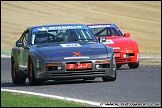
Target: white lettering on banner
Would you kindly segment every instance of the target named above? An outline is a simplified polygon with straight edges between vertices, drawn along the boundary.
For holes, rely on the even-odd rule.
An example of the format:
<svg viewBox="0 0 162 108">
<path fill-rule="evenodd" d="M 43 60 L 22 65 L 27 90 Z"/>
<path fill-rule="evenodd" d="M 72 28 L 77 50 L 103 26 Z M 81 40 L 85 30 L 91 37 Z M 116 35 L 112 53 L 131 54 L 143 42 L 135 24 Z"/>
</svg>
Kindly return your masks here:
<svg viewBox="0 0 162 108">
<path fill-rule="evenodd" d="M 59 30 L 72 29 L 82 28 L 82 26 L 56 26 L 52 27 L 45 27 L 39 28 L 39 27 L 34 30 L 38 31 L 36 30 L 41 31 L 55 30 Z"/>
<path fill-rule="evenodd" d="M 89 28 L 93 28 L 106 27 L 110 27 L 110 25 L 95 25 L 93 26 L 88 26 Z"/>
<path fill-rule="evenodd" d="M 58 29 L 71 29 L 82 28 L 82 26 L 57 26 L 59 27 L 55 26 L 57 27 L 49 27 L 49 30 L 52 30 L 55 29 L 53 30 Z"/>
<path fill-rule="evenodd" d="M 36 28 L 41 31 L 46 31 L 47 29 L 43 27 L 41 28 Z"/>
</svg>

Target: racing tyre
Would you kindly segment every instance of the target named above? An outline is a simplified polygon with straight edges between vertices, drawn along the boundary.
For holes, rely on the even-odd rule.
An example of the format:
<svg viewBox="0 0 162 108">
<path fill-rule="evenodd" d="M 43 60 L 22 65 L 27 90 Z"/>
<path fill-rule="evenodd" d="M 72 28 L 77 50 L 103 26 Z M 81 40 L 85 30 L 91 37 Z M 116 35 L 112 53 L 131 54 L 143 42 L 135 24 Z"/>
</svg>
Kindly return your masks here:
<svg viewBox="0 0 162 108">
<path fill-rule="evenodd" d="M 111 77 L 110 76 L 106 77 L 102 77 L 103 82 L 114 81 L 116 80 L 116 75 L 115 77 Z"/>
<path fill-rule="evenodd" d="M 35 78 L 34 69 L 33 64 L 31 59 L 29 57 L 28 68 L 29 82 L 30 86 L 34 86 L 38 84 Z"/>
<path fill-rule="evenodd" d="M 134 62 L 136 63 L 129 63 L 128 65 L 130 69 L 134 69 L 139 67 L 139 62 Z"/>
<path fill-rule="evenodd" d="M 11 71 L 12 81 L 14 84 L 24 84 L 26 82 L 26 78 L 20 77 L 18 75 L 16 71 L 16 68 L 15 63 L 13 59 L 11 59 L 11 65 L 12 63 L 11 67 Z"/>
<path fill-rule="evenodd" d="M 105 82 L 111 81 L 115 81 L 116 80 L 117 72 L 115 69 L 115 77 L 107 76 L 106 77 L 102 77 L 102 80 Z"/>
</svg>

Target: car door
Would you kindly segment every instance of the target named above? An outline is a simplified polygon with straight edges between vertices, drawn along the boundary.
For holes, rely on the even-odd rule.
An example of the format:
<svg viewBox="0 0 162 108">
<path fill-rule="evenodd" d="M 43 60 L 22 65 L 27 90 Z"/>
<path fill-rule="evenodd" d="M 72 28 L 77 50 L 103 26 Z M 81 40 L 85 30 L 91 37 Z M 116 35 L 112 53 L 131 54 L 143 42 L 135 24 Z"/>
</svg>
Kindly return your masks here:
<svg viewBox="0 0 162 108">
<path fill-rule="evenodd" d="M 27 50 L 28 50 L 26 46 L 28 45 L 29 34 L 29 30 L 26 30 L 22 35 L 20 39 L 20 41 L 22 41 L 24 45 L 21 47 L 19 47 L 19 69 L 25 71 L 23 70 L 27 70 Z"/>
</svg>

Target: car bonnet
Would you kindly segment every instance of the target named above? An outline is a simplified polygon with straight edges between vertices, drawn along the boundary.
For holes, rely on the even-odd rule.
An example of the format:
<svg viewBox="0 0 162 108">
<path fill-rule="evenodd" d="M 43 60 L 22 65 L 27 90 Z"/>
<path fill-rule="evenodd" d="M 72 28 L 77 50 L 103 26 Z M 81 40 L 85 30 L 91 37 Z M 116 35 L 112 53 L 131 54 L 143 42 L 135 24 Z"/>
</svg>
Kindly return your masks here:
<svg viewBox="0 0 162 108">
<path fill-rule="evenodd" d="M 45 56 L 46 60 L 60 60 L 65 59 L 63 60 L 70 59 L 68 60 L 77 59 L 90 59 L 99 58 L 103 58 L 107 57 L 107 50 L 103 44 L 95 43 L 56 43 L 58 44 L 54 43 L 56 44 L 44 44 L 38 45 L 36 46 L 37 50 Z"/>
<path fill-rule="evenodd" d="M 107 45 L 105 46 L 110 46 L 114 48 L 112 49 L 124 49 L 122 50 L 127 49 L 132 49 L 133 48 L 133 44 L 131 39 L 125 37 L 119 36 L 115 36 L 113 37 L 106 37 L 106 42 L 103 42 L 103 44 Z"/>
</svg>

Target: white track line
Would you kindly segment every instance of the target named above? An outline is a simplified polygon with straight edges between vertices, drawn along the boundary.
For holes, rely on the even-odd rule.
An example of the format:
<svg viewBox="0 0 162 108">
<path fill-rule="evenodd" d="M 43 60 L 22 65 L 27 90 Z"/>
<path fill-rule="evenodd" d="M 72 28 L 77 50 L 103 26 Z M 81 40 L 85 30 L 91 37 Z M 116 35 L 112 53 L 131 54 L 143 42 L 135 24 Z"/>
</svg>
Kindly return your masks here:
<svg viewBox="0 0 162 108">
<path fill-rule="evenodd" d="M 11 58 L 11 56 L 3 55 L 1 55 L 1 58 Z"/>
<path fill-rule="evenodd" d="M 89 101 L 88 101 L 77 99 L 72 98 L 64 97 L 53 95 L 39 93 L 24 91 L 15 90 L 5 89 L 1 89 L 1 91 L 15 92 L 18 93 L 27 94 L 41 96 L 46 97 L 59 99 L 64 100 L 77 102 L 82 103 L 84 103 L 96 106 L 100 106 L 100 104 L 102 103 L 100 103 Z M 101 106 L 101 107 L 105 107 L 103 106 Z"/>
</svg>

